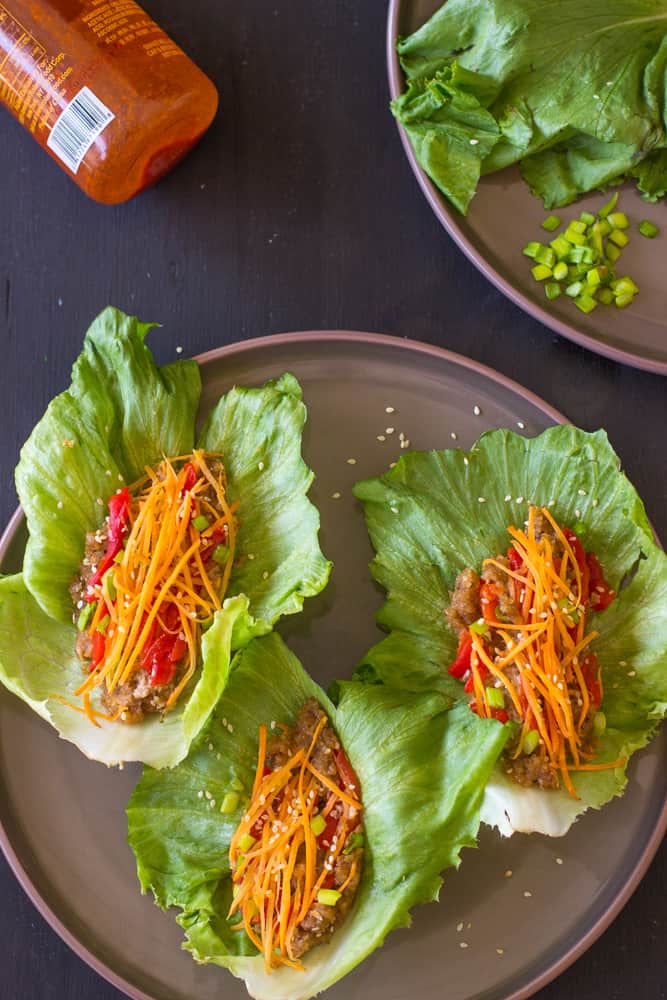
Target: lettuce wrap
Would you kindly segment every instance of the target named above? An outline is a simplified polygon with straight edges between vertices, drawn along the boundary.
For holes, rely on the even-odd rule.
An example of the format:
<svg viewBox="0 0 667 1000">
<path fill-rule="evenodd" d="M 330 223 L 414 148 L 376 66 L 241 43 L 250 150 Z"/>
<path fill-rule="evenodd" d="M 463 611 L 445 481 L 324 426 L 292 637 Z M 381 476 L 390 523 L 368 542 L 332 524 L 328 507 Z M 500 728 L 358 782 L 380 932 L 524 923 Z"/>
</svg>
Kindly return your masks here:
<svg viewBox="0 0 667 1000">
<path fill-rule="evenodd" d="M 183 945 L 198 961 L 219 964 L 244 980 L 252 997 L 282 1000 L 309 998 L 335 983 L 382 943 L 389 930 L 410 925 L 409 909 L 418 903 L 438 899 L 442 869 L 459 864 L 461 848 L 475 844 L 484 785 L 505 740 L 505 728 L 490 720 L 480 720 L 460 704 L 449 710 L 452 701 L 440 692 L 412 693 L 356 681 L 340 682 L 336 707 L 309 676 L 276 633 L 254 640 L 235 656 L 226 688 L 201 742 L 176 769 L 158 772 L 147 767 L 128 804 L 129 842 L 135 854 L 142 891 L 151 890 L 161 908 L 178 907 L 187 942 Z M 323 706 L 360 781 L 365 832 L 364 868 L 354 907 L 328 944 L 319 945 L 304 956 L 305 972 L 283 967 L 266 975 L 264 961 L 244 933 L 230 929 L 237 919 L 226 920 L 232 897 L 229 844 L 246 807 L 255 774 L 259 726 L 274 721 L 291 724 L 304 702 L 313 696 Z M 220 805 L 231 788 L 243 789 L 237 810 L 229 814 L 220 812 Z"/>
<path fill-rule="evenodd" d="M 378 616 L 378 623 L 391 633 L 370 650 L 357 669 L 358 675 L 415 692 L 436 690 L 453 698 L 466 699 L 462 685 L 447 672 L 457 653 L 457 637 L 443 616 L 458 573 L 467 567 L 480 568 L 483 560 L 507 548 L 507 525 L 524 523 L 529 505 L 548 506 L 559 523 L 575 530 L 586 550 L 595 552 L 617 597 L 609 607 L 595 616 L 596 638 L 591 646 L 601 666 L 604 689 L 602 707 L 607 727 L 597 746 L 596 762 L 612 762 L 630 755 L 649 741 L 667 710 L 667 559 L 654 540 L 641 499 L 624 474 L 604 431 L 589 434 L 567 424 L 549 429 L 532 440 L 502 429 L 485 433 L 467 454 L 460 449 L 406 454 L 386 475 L 357 483 L 354 493 L 363 503 L 368 529 L 376 554 L 370 572 L 389 595 Z M 624 790 L 627 767 L 572 774 L 578 800 L 565 792 L 521 786 L 508 779 L 499 763 L 486 790 L 481 818 L 507 835 L 517 831 L 563 835 L 577 816 L 589 807 L 598 808 Z"/>
<path fill-rule="evenodd" d="M 198 437 L 198 448 L 223 454 L 230 502 L 239 501 L 239 527 L 234 567 L 216 631 L 220 645 L 202 644 L 202 666 L 174 709 L 162 719 L 155 714 L 132 726 L 117 722 L 93 726 L 84 715 L 59 701 L 54 694 L 70 700 L 82 677 L 81 662 L 75 654 L 76 627 L 72 624 L 73 605 L 68 588 L 82 561 L 86 533 L 102 525 L 109 497 L 122 484 L 134 482 L 150 463 L 192 452 L 202 382 L 196 361 L 184 360 L 158 368 L 144 340 L 151 327 L 110 307 L 99 315 L 86 334 L 83 350 L 73 367 L 71 386 L 52 401 L 23 448 L 16 472 L 17 488 L 29 529 L 22 574 L 0 579 L 0 680 L 88 756 L 109 764 L 138 759 L 157 767 L 172 766 L 183 758 L 223 692 L 230 653 L 254 635 L 267 633 L 280 616 L 300 611 L 304 598 L 321 592 L 331 570 L 318 545 L 319 514 L 306 496 L 314 475 L 301 458 L 301 434 L 306 417 L 300 386 L 289 373 L 258 388 L 233 388 L 217 402 Z"/>
</svg>

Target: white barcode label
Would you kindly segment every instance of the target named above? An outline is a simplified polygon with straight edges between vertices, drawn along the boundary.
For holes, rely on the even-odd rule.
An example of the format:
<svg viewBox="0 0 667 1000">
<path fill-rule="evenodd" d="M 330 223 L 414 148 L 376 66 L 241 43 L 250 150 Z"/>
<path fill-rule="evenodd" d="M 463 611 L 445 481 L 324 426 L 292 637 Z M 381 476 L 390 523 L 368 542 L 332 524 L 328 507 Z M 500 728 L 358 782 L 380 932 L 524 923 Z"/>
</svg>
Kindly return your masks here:
<svg viewBox="0 0 667 1000">
<path fill-rule="evenodd" d="M 61 113 L 54 125 L 46 145 L 59 157 L 72 172 L 76 174 L 83 159 L 95 140 L 115 116 L 88 87 L 84 86 Z"/>
</svg>

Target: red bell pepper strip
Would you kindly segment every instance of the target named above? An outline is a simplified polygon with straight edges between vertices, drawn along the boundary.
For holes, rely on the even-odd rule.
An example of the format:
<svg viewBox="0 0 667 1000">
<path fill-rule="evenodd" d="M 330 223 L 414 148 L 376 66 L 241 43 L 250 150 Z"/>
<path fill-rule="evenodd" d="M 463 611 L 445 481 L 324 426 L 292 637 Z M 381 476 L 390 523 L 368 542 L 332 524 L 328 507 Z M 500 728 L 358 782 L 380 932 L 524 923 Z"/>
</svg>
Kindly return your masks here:
<svg viewBox="0 0 667 1000">
<path fill-rule="evenodd" d="M 104 658 L 106 647 L 106 639 L 104 635 L 96 629 L 92 636 L 92 655 L 90 663 L 90 673 L 101 663 Z"/>
<path fill-rule="evenodd" d="M 590 603 L 594 610 L 601 611 L 605 609 L 614 601 L 616 594 L 606 580 L 601 566 L 594 552 L 588 552 L 586 558 L 590 576 Z"/>
<path fill-rule="evenodd" d="M 592 704 L 597 709 L 600 705 L 602 701 L 602 689 L 600 679 L 600 670 L 597 658 L 595 654 L 591 653 L 584 657 L 581 663 L 581 669 Z"/>
<path fill-rule="evenodd" d="M 198 476 L 197 471 L 193 463 L 189 462 L 184 465 L 183 470 L 185 473 L 184 483 L 180 493 L 181 497 L 196 484 Z"/>
<path fill-rule="evenodd" d="M 150 674 L 150 682 L 153 686 L 169 684 L 174 676 L 178 662 L 183 656 L 187 647 L 187 643 L 176 634 L 162 632 L 151 644 L 144 649 L 141 658 L 141 666 Z"/>
<path fill-rule="evenodd" d="M 95 588 L 101 581 L 103 576 L 113 563 L 116 556 L 121 550 L 126 532 L 131 498 L 127 487 L 124 487 L 109 499 L 109 519 L 107 549 L 95 572 L 89 581 L 86 590 L 86 600 L 89 604 L 96 599 Z"/>
<path fill-rule="evenodd" d="M 472 649 L 472 637 L 467 630 L 460 633 L 456 659 L 453 662 L 448 668 L 450 675 L 459 680 L 463 679 L 465 673 L 469 670 L 471 665 L 470 661 Z"/>
<path fill-rule="evenodd" d="M 477 668 L 480 678 L 484 682 L 486 678 L 490 675 L 490 671 L 484 662 L 479 662 Z M 474 688 L 474 680 L 472 672 L 464 684 L 464 690 L 467 694 L 473 692 Z"/>
<path fill-rule="evenodd" d="M 339 776 L 346 787 L 359 794 L 360 787 L 358 778 L 354 770 L 351 765 L 347 756 L 341 747 L 335 754 L 334 757 Z"/>
</svg>

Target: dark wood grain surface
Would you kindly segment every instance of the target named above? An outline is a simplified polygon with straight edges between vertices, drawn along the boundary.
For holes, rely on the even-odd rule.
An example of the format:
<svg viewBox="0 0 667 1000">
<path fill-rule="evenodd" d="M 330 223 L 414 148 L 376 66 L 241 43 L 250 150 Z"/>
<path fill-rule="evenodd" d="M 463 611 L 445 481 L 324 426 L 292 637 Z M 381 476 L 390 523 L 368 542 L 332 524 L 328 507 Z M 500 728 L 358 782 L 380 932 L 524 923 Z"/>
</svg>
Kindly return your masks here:
<svg viewBox="0 0 667 1000">
<path fill-rule="evenodd" d="M 221 92 L 221 112 L 201 146 L 163 184 L 123 207 L 105 208 L 88 201 L 5 112 L 0 112 L 0 381 L 3 419 L 0 437 L 0 521 L 5 525 L 17 502 L 12 478 L 19 448 L 52 396 L 69 384 L 69 370 L 89 321 L 107 302 L 165 325 L 153 346 L 160 361 L 186 356 L 237 340 L 288 330 L 349 328 L 415 338 L 458 351 L 498 369 L 539 394 L 587 430 L 605 426 L 660 535 L 667 539 L 667 381 L 602 359 L 552 334 L 506 301 L 472 267 L 433 218 L 406 163 L 388 108 L 384 56 L 385 5 L 357 0 L 244 0 L 234 5 L 226 0 L 148 0 L 145 6 L 213 78 Z M 664 843 L 640 887 L 610 929 L 562 976 L 539 992 L 539 1000 L 659 1000 L 666 997 L 667 849 Z M 120 995 L 71 953 L 32 907 L 5 862 L 0 858 L 0 1000 L 116 1000 Z"/>
</svg>

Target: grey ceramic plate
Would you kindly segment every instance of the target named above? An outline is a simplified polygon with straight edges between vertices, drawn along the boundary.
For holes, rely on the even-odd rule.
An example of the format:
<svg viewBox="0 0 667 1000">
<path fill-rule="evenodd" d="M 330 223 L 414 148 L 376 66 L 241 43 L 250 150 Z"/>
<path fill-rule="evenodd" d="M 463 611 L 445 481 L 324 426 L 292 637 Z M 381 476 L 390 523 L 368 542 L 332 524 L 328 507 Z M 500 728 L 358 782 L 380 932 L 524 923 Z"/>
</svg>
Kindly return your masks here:
<svg viewBox="0 0 667 1000">
<path fill-rule="evenodd" d="M 484 178 L 465 218 L 446 199 L 420 168 L 404 132 L 400 129 L 404 149 L 423 192 L 437 217 L 461 249 L 487 278 L 518 306 L 553 330 L 591 350 L 626 364 L 667 375 L 667 299 L 664 276 L 665 242 L 667 238 L 667 203 L 647 205 L 629 184 L 622 191 L 622 207 L 634 223 L 647 217 L 661 228 L 660 240 L 648 240 L 636 234 L 624 252 L 621 261 L 623 272 L 632 275 L 641 288 L 641 293 L 630 308 L 622 310 L 611 307 L 599 307 L 586 317 L 565 297 L 547 304 L 542 286 L 534 281 L 530 272 L 531 263 L 520 251 L 528 242 L 545 236 L 540 224 L 548 213 L 522 180 L 517 166 Z M 393 99 L 404 90 L 403 78 L 396 52 L 396 39 L 415 32 L 441 4 L 443 0 L 389 0 L 387 55 L 390 90 Z M 589 196 L 558 212 L 563 220 L 574 218 L 584 209 L 594 212 L 607 200 L 603 194 Z"/>
<path fill-rule="evenodd" d="M 379 636 L 373 619 L 383 597 L 371 581 L 367 567 L 371 554 L 361 511 L 349 492 L 354 481 L 380 472 L 400 454 L 398 437 L 401 430 L 416 449 L 470 444 L 486 429 L 503 425 L 533 435 L 564 417 L 521 387 L 473 362 L 425 345 L 372 335 L 312 333 L 280 336 L 231 346 L 202 357 L 203 410 L 233 384 L 257 384 L 288 369 L 302 382 L 309 413 L 303 451 L 318 476 L 311 496 L 322 512 L 322 545 L 335 566 L 329 588 L 280 630 L 320 684 L 350 673 L 356 661 Z M 384 947 L 328 994 L 332 1000 L 402 1000 L 410 994 L 428 1000 L 442 997 L 442 969 L 447 968 L 448 1000 L 517 1000 L 528 995 L 575 959 L 608 924 L 642 876 L 667 824 L 667 751 L 663 736 L 632 762 L 628 794 L 599 813 L 586 815 L 563 841 L 515 837 L 505 842 L 485 830 L 479 851 L 467 851 L 460 871 L 447 873 L 440 905 L 418 909 L 411 932 L 395 932 Z M 19 880 L 44 915 L 76 952 L 130 997 L 157 1000 L 241 1000 L 245 989 L 224 970 L 198 966 L 180 949 L 181 933 L 174 920 L 139 895 L 126 835 L 124 807 L 140 770 L 113 771 L 86 760 L 16 699 L 0 688 L 0 842 Z M 17 512 L 0 545 L 1 570 L 10 573 L 20 568 L 25 538 L 23 519 Z M 559 892 L 566 876 L 569 892 Z"/>
</svg>

